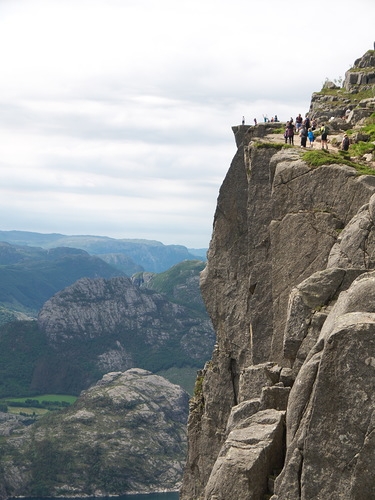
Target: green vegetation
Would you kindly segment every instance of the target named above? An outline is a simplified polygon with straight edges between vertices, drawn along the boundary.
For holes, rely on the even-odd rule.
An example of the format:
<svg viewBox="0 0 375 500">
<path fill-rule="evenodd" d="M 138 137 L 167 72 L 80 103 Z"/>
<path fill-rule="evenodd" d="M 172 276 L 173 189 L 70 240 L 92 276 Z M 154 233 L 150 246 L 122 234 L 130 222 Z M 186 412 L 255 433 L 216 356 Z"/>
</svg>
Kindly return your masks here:
<svg viewBox="0 0 375 500">
<path fill-rule="evenodd" d="M 30 461 L 31 467 L 31 473 L 32 479 L 30 483 L 30 489 L 27 493 L 31 496 L 48 496 L 56 484 L 59 484 L 59 480 L 62 475 L 73 472 L 72 463 L 72 457 L 70 453 L 62 449 L 59 442 L 52 436 L 42 441 L 32 441 L 27 457 Z"/>
<path fill-rule="evenodd" d="M 202 375 L 198 377 L 197 378 L 195 383 L 194 392 L 194 397 L 199 398 L 201 398 L 203 394 L 203 386 L 204 376 Z"/>
<path fill-rule="evenodd" d="M 362 90 L 356 93 L 347 92 L 344 88 L 336 89 L 327 89 L 325 88 L 320 91 L 314 94 L 337 97 L 337 100 L 330 101 L 330 106 L 334 107 L 337 106 L 342 106 L 343 103 L 342 100 L 348 100 L 355 103 L 360 101 L 364 99 L 372 98 L 374 93 L 373 89 Z"/>
<path fill-rule="evenodd" d="M 119 342 L 131 356 L 132 365 L 157 373 L 167 370 L 171 382 L 180 384 L 191 394 L 197 369 L 201 368 L 211 353 L 214 341 L 214 334 L 199 289 L 199 274 L 206 264 L 201 261 L 184 261 L 165 272 L 154 276 L 151 282 L 145 283 L 140 292 L 148 297 L 147 302 L 153 303 L 154 307 L 146 311 L 141 322 L 134 322 L 132 316 L 127 317 L 110 331 L 105 330 L 105 324 L 101 325 L 91 338 L 73 334 L 67 330 L 66 335 L 69 340 L 56 346 L 50 344 L 44 332 L 39 330 L 37 321 L 17 321 L 0 325 L 0 398 L 7 401 L 11 398 L 22 397 L 22 401 L 7 406 L 9 412 L 40 413 L 46 410 L 54 409 L 52 403 L 46 403 L 36 395 L 43 393 L 51 393 L 77 395 L 83 390 L 100 379 L 107 370 L 106 366 L 99 368 L 97 361 L 99 356 L 113 350 L 119 351 Z M 25 399 L 40 400 L 37 404 L 24 405 Z"/>
<path fill-rule="evenodd" d="M 273 129 L 269 132 L 272 134 L 284 134 L 285 131 L 285 127 L 280 127 L 278 128 Z"/>
<path fill-rule="evenodd" d="M 182 387 L 188 394 L 193 395 L 194 391 L 195 382 L 197 371 L 197 367 L 189 367 L 188 366 L 179 368 L 177 367 L 172 367 L 166 370 L 157 371 L 157 375 L 159 375 L 170 381 L 171 383 L 176 384 Z"/>
<path fill-rule="evenodd" d="M 368 153 L 372 153 L 375 149 L 375 145 L 371 142 L 368 142 L 360 141 L 357 143 L 351 144 L 349 149 L 352 156 L 360 157 Z"/>
<path fill-rule="evenodd" d="M 0 400 L 0 408 L 5 407 L 7 412 L 15 414 L 40 415 L 47 413 L 49 411 L 53 411 L 60 410 L 69 406 L 77 399 L 75 396 L 67 395 L 56 395 L 46 394 L 48 395 L 35 396 L 32 398 L 8 398 Z"/>
<path fill-rule="evenodd" d="M 45 336 L 39 331 L 36 321 L 17 321 L 12 323 L 7 323 L 0 328 L 0 397 L 4 397 L 29 396 L 33 395 L 30 389 L 30 385 L 37 360 L 47 354 L 49 350 Z"/>
<path fill-rule="evenodd" d="M 365 125 L 361 128 L 359 130 L 351 129 L 347 131 L 348 136 L 352 136 L 354 134 L 358 132 L 367 135 L 369 139 L 368 141 L 359 141 L 350 145 L 349 149 L 350 155 L 356 157 L 360 157 L 371 152 L 374 156 L 375 150 L 375 112 L 370 117 L 366 119 Z"/>
<path fill-rule="evenodd" d="M 307 151 L 302 154 L 302 159 L 312 167 L 319 167 L 324 165 L 335 164 L 342 164 L 350 166 L 356 168 L 357 164 L 350 160 L 349 155 L 344 153 L 345 152 L 336 153 L 323 149 L 314 149 L 316 150 Z"/>
<path fill-rule="evenodd" d="M 337 152 L 337 153 L 326 150 L 321 149 L 317 149 L 312 151 L 308 151 L 302 154 L 302 158 L 306 163 L 312 167 L 318 167 L 326 165 L 337 164 L 345 165 L 350 166 L 356 169 L 358 175 L 375 175 L 375 170 L 363 164 L 352 161 L 350 157 L 349 153 L 342 151 Z"/>
<path fill-rule="evenodd" d="M 182 305 L 199 313 L 206 314 L 206 309 L 200 295 L 198 283 L 200 273 L 205 267 L 205 263 L 198 260 L 187 260 L 175 265 L 168 270 L 164 272 L 154 275 L 147 287 L 156 292 L 165 294 L 169 301 Z M 193 301 L 194 294 L 196 297 Z"/>
<path fill-rule="evenodd" d="M 8 323 L 17 319 L 16 316 L 13 311 L 1 306 L 0 307 L 0 325 L 7 323 Z"/>
<path fill-rule="evenodd" d="M 283 143 L 269 142 L 255 141 L 252 143 L 252 147 L 255 148 L 278 149 L 277 150 L 285 149 L 293 147 L 294 146 L 287 144 Z M 284 132 L 283 130 L 282 133 Z"/>
<path fill-rule="evenodd" d="M 110 278 L 122 274 L 106 263 L 101 259 L 84 254 L 82 253 L 69 255 L 60 255 L 50 260 L 43 256 L 35 256 L 29 259 L 26 254 L 24 259 L 16 264 L 0 265 L 0 304 L 3 308 L 0 314 L 0 325 L 8 320 L 12 320 L 11 311 L 19 311 L 35 317 L 43 304 L 57 292 L 70 285 L 82 277 L 99 277 Z"/>
</svg>

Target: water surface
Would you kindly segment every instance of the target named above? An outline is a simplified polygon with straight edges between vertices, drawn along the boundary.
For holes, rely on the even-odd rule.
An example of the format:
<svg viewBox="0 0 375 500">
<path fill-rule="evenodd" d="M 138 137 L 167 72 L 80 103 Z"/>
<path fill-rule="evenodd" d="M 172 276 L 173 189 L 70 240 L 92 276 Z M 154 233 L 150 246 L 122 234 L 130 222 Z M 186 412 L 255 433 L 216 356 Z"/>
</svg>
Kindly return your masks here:
<svg viewBox="0 0 375 500">
<path fill-rule="evenodd" d="M 179 496 L 178 492 L 174 493 L 162 493 L 140 494 L 135 494 L 137 495 L 132 494 L 119 496 L 105 497 L 83 497 L 85 498 L 76 497 L 75 496 L 73 500 L 88 500 L 92 499 L 99 500 L 178 500 Z M 31 498 L 24 498 L 21 500 L 54 500 L 52 499 L 48 499 L 45 497 L 33 497 Z M 58 500 L 72 500 L 71 498 L 62 498 L 60 496 Z"/>
</svg>

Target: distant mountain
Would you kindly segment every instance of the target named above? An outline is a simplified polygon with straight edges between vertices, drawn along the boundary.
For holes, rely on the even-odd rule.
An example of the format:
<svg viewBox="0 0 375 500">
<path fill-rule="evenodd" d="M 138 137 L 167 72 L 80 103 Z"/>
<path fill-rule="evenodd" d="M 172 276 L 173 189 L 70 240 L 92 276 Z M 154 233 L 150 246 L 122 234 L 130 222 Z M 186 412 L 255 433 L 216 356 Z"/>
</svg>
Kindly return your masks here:
<svg viewBox="0 0 375 500">
<path fill-rule="evenodd" d="M 138 239 L 116 239 L 103 236 L 79 235 L 64 235 L 55 233 L 45 234 L 23 231 L 0 231 L 0 241 L 6 242 L 15 245 L 39 246 L 45 249 L 60 247 L 68 247 L 81 249 L 86 251 L 90 254 L 99 256 L 104 260 L 112 264 L 129 276 L 140 270 L 159 273 L 184 260 L 192 260 L 197 259 L 206 260 L 206 249 L 193 250 L 189 251 L 184 245 L 165 245 L 158 241 Z M 118 255 L 124 255 L 129 259 L 126 263 L 120 259 Z"/>
<path fill-rule="evenodd" d="M 48 250 L 36 247 L 13 245 L 2 242 L 0 246 L 0 324 L 14 317 L 20 318 L 19 313 L 24 313 L 30 316 L 35 317 L 43 305 L 52 295 L 83 277 L 95 278 L 99 277 L 110 278 L 125 274 L 98 257 L 89 255 L 86 251 L 65 247 L 53 248 Z"/>
<path fill-rule="evenodd" d="M 205 264 L 201 262 L 182 262 L 158 279 L 158 275 L 150 275 L 149 287 L 139 287 L 126 277 L 118 277 L 110 279 L 81 279 L 57 293 L 46 302 L 40 311 L 37 321 L 20 321 L 3 325 L 0 329 L 0 395 L 30 395 L 40 393 L 60 393 L 77 394 L 109 371 L 121 371 L 134 367 L 142 368 L 155 372 L 171 369 L 192 369 L 194 380 L 197 369 L 201 368 L 212 352 L 215 336 L 211 322 L 203 306 L 199 288 L 199 273 Z M 152 285 L 159 289 L 162 293 L 153 290 Z"/>
</svg>

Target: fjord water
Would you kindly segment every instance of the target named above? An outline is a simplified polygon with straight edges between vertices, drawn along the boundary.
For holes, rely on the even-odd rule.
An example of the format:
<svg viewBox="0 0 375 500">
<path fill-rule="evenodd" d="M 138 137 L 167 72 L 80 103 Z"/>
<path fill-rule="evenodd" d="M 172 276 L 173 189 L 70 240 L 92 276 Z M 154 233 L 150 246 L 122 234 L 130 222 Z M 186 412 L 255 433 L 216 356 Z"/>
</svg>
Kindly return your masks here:
<svg viewBox="0 0 375 500">
<path fill-rule="evenodd" d="M 92 499 L 99 500 L 179 500 L 179 495 L 178 491 L 173 493 L 162 493 L 140 494 L 135 494 L 111 497 L 92 497 Z M 23 498 L 22 500 L 49 500 L 45 497 L 34 497 L 32 498 Z M 81 498 L 77 497 L 74 497 L 74 500 L 90 500 L 90 497 Z M 70 498 L 61 498 L 61 497 L 57 500 L 73 500 Z M 50 500 L 54 499 L 49 499 Z"/>
<path fill-rule="evenodd" d="M 179 496 L 178 492 L 173 492 L 175 493 L 164 493 L 144 494 L 132 495 L 128 495 L 117 497 L 116 496 L 116 500 L 171 500 L 178 500 Z M 114 497 L 112 497 L 108 500 L 114 500 Z M 88 499 L 83 499 L 86 500 Z"/>
</svg>

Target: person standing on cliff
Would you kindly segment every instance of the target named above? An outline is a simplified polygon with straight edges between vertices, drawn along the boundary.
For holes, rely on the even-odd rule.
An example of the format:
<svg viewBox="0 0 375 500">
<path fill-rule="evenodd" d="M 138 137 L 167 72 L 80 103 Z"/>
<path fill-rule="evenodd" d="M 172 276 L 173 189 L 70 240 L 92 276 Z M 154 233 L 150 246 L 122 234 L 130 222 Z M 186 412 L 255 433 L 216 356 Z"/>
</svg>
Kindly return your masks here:
<svg viewBox="0 0 375 500">
<path fill-rule="evenodd" d="M 293 123 L 294 122 L 288 122 L 287 125 L 286 129 L 286 133 L 289 144 L 294 145 L 294 135 L 295 127 Z"/>
<path fill-rule="evenodd" d="M 341 149 L 344 151 L 348 151 L 350 142 L 348 137 L 346 133 L 345 133 L 343 137 L 341 145 Z"/>
<path fill-rule="evenodd" d="M 302 125 L 300 132 L 301 146 L 301 147 L 305 148 L 306 146 L 307 139 L 308 133 L 307 128 L 304 126 L 306 125 Z"/>
<path fill-rule="evenodd" d="M 314 146 L 314 142 L 315 138 L 314 134 L 312 130 L 312 129 L 311 127 L 308 131 L 308 137 L 310 145 L 310 148 L 313 148 Z"/>
<path fill-rule="evenodd" d="M 296 118 L 296 130 L 298 134 L 300 129 L 302 127 L 303 119 L 300 113 Z"/>
<path fill-rule="evenodd" d="M 328 144 L 327 140 L 328 136 L 328 130 L 327 126 L 323 123 L 320 129 L 321 135 L 321 148 L 323 149 L 327 149 L 328 151 Z"/>
</svg>

